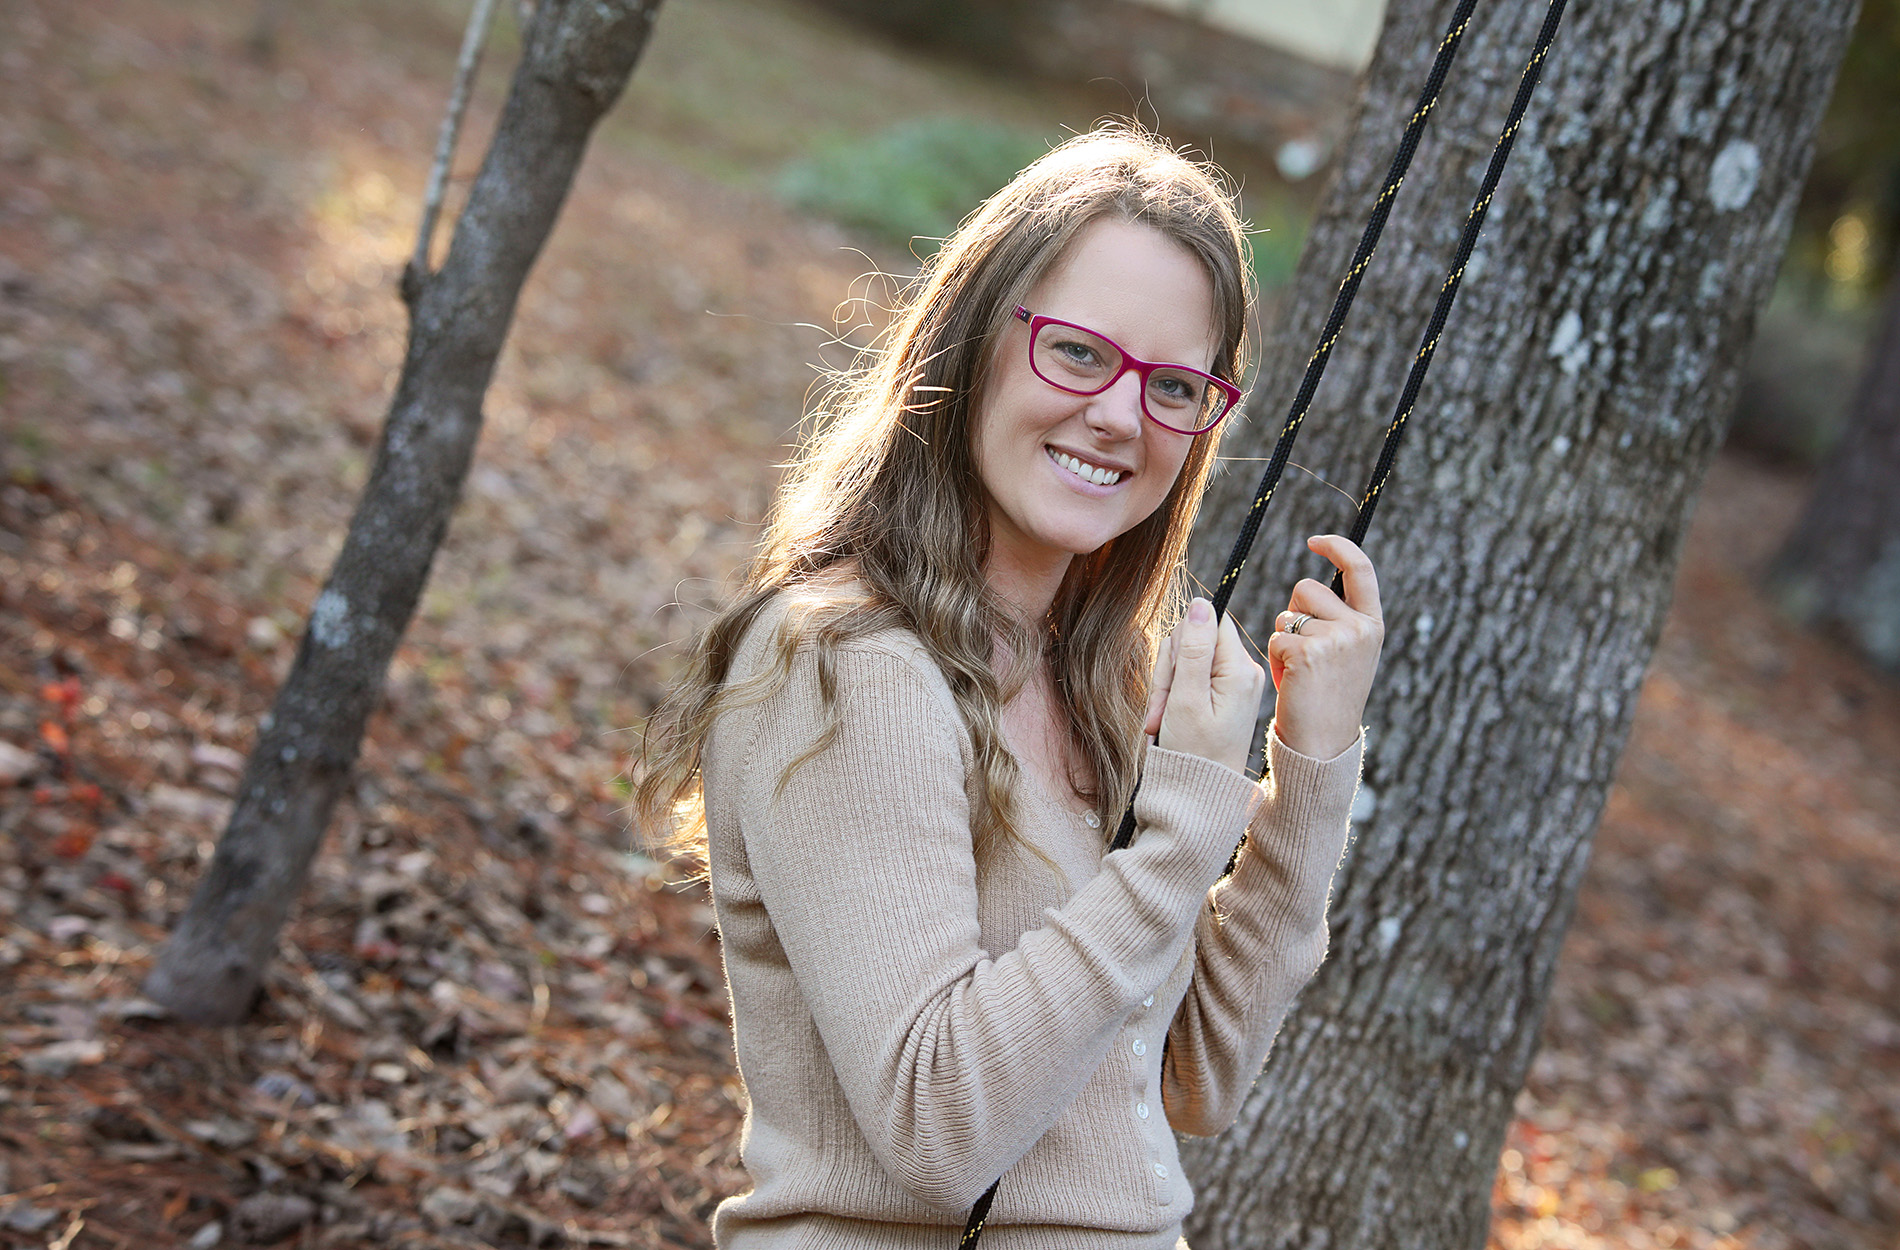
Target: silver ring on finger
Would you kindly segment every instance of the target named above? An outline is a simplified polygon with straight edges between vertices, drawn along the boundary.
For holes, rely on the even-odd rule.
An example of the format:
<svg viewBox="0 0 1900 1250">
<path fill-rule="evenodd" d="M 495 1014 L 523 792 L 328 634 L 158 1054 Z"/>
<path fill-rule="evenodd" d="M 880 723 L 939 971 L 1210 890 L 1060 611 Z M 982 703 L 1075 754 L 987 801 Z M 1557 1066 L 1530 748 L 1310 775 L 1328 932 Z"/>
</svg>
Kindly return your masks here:
<svg viewBox="0 0 1900 1250">
<path fill-rule="evenodd" d="M 1298 615 L 1289 623 L 1284 632 L 1293 635 L 1298 635 L 1305 624 L 1313 618 L 1311 614 L 1302 613 Z"/>
</svg>

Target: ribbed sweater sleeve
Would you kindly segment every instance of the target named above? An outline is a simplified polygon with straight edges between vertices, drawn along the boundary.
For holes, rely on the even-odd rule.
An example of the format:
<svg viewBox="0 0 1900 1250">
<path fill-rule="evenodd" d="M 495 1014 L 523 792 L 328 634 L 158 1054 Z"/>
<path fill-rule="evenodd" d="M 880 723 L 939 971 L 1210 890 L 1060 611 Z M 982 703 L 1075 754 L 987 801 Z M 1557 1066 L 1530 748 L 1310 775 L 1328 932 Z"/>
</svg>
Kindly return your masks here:
<svg viewBox="0 0 1900 1250">
<path fill-rule="evenodd" d="M 1178 963 L 1257 794 L 1245 777 L 1205 760 L 1156 749 L 1149 751 L 1137 813 L 1141 830 L 1132 847 L 1105 857 L 1101 871 L 1008 952 L 981 947 L 969 804 L 966 797 L 967 739 L 947 690 L 921 653 L 864 643 L 844 647 L 835 656 L 836 728 L 814 753 L 829 717 L 820 699 L 818 665 L 801 655 L 782 689 L 751 709 L 750 747 L 735 797 L 751 874 L 858 1127 L 877 1160 L 906 1190 L 939 1209 L 963 1210 L 1030 1148 L 1073 1100 L 1100 1065 L 1119 1027 Z"/>
<path fill-rule="evenodd" d="M 1189 987 L 1170 1027 L 1163 1077 L 1164 1104 L 1171 1126 L 1184 1133 L 1206 1136 L 1222 1132 L 1234 1122 L 1295 996 L 1318 968 L 1327 950 L 1327 904 L 1332 876 L 1343 854 L 1364 738 L 1332 760 L 1323 762 L 1291 750 L 1270 730 L 1263 800 L 1250 823 L 1248 840 L 1233 874 L 1211 890 L 1196 927 L 1195 968 Z"/>
</svg>

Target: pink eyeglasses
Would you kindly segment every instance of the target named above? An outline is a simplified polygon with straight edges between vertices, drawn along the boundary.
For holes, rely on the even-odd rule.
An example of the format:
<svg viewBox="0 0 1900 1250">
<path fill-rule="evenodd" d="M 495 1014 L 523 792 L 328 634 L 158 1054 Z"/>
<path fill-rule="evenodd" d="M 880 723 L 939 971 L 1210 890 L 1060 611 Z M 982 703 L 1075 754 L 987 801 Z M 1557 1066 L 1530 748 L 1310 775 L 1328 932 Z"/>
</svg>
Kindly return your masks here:
<svg viewBox="0 0 1900 1250">
<path fill-rule="evenodd" d="M 1055 388 L 1077 395 L 1098 395 L 1131 369 L 1141 375 L 1141 406 L 1146 417 L 1169 431 L 1191 435 L 1211 430 L 1240 400 L 1240 391 L 1233 385 L 1210 374 L 1181 365 L 1139 361 L 1103 334 L 1076 324 L 1032 313 L 1017 305 L 1014 316 L 1028 324 L 1030 333 L 1030 364 L 1034 374 Z"/>
</svg>

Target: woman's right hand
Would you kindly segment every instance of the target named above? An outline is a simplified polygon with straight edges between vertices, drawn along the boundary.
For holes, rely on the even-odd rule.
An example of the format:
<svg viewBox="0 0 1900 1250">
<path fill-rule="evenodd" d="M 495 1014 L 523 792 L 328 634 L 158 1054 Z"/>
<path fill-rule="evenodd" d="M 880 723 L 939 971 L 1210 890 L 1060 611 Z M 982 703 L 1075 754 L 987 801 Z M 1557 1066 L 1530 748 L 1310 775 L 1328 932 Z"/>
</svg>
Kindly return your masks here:
<svg viewBox="0 0 1900 1250">
<path fill-rule="evenodd" d="M 1144 733 L 1157 737 L 1157 744 L 1166 749 L 1200 756 L 1244 773 L 1266 685 L 1266 670 L 1247 653 L 1231 613 L 1216 624 L 1211 602 L 1197 596 L 1167 642 L 1158 648 Z"/>
</svg>

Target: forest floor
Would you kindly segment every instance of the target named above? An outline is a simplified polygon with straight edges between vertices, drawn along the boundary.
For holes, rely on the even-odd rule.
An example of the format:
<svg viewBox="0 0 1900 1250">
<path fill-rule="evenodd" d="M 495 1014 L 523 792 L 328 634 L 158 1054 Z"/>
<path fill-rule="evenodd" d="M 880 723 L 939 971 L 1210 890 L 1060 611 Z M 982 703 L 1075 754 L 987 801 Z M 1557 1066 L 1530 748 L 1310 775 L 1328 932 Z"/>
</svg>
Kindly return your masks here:
<svg viewBox="0 0 1900 1250">
<path fill-rule="evenodd" d="M 181 1029 L 138 996 L 141 977 L 211 851 L 248 749 L 364 481 L 404 336 L 394 289 L 457 38 L 457 6 L 334 3 L 289 14 L 273 58 L 248 53 L 254 4 L 19 1 L 0 12 L 0 1246 L 706 1245 L 711 1204 L 737 1189 L 738 1095 L 704 891 L 632 850 L 624 805 L 627 759 L 680 640 L 747 550 L 827 336 L 818 330 L 869 265 L 836 229 L 789 214 L 743 172 L 803 141 L 971 105 L 1025 117 L 1032 103 L 769 0 L 710 0 L 669 10 L 627 103 L 608 124 L 523 298 L 467 493 L 254 1019 L 231 1030 Z M 1890 1248 L 1900 1212 L 1900 690 L 1767 609 L 1754 582 L 1802 499 L 1800 477 L 1726 456 L 1711 476 L 1553 992 L 1543 1043 L 1502 1158 L 1492 1241 L 1498 1247 Z M 760 97 L 827 113 L 811 128 L 732 118 Z M 508 56 L 496 47 L 464 151 L 479 151 Z"/>
</svg>

